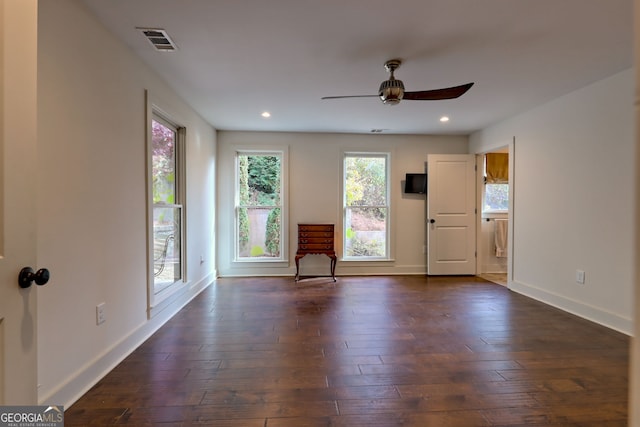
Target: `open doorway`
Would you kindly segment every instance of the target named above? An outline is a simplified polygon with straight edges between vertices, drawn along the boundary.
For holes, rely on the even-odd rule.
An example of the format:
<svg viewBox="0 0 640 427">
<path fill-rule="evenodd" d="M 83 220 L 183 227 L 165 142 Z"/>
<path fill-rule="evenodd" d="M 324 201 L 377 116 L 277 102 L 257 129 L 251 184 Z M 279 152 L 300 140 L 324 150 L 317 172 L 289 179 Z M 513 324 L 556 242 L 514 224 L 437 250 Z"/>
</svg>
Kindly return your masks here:
<svg viewBox="0 0 640 427">
<path fill-rule="evenodd" d="M 510 146 L 505 146 L 486 153 L 479 154 L 477 159 L 478 207 L 477 246 L 477 275 L 484 279 L 504 286 L 508 286 L 509 257 L 511 252 L 509 248 L 509 234 L 511 218 L 512 194 L 512 166 Z"/>
</svg>

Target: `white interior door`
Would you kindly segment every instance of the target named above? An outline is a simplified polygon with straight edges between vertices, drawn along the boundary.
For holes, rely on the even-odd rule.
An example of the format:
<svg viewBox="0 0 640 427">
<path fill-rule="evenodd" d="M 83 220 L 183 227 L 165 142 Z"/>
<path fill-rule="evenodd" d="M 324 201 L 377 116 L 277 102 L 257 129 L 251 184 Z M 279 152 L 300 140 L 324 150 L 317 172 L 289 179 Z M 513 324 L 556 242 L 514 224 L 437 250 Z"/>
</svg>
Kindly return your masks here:
<svg viewBox="0 0 640 427">
<path fill-rule="evenodd" d="M 18 284 L 18 276 L 21 269 L 27 266 L 35 267 L 36 251 L 36 180 L 37 168 L 36 148 L 37 106 L 36 102 L 37 80 L 37 0 L 0 0 L 0 89 L 0 177 L 0 405 L 37 405 L 36 296 L 35 285 L 23 290 Z"/>
<path fill-rule="evenodd" d="M 476 212 L 475 177 L 475 155 L 428 155 L 427 219 L 428 251 L 428 266 L 427 271 L 429 275 L 474 275 L 476 271 Z"/>
</svg>

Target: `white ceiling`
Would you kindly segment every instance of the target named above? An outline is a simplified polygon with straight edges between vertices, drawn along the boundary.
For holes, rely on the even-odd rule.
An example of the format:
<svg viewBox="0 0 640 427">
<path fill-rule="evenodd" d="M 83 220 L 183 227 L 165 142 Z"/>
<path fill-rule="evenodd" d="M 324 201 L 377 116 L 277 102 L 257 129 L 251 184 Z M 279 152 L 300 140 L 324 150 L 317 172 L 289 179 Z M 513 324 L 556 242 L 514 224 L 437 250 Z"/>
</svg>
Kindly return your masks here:
<svg viewBox="0 0 640 427">
<path fill-rule="evenodd" d="M 154 69 L 205 119 L 219 130 L 339 132 L 369 133 L 372 129 L 386 129 L 386 133 L 439 134 L 467 134 L 632 66 L 633 0 L 218 0 L 83 0 L 103 24 Z M 403 81 L 407 91 L 425 90 L 476 82 L 469 92 L 456 100 L 436 101 L 404 101 L 396 106 L 385 106 L 376 98 L 321 100 L 321 96 L 376 94 L 380 82 L 388 78 L 383 63 L 392 57 L 404 60 L 395 77 Z M 157 52 L 135 27 L 164 28 L 179 48 L 176 52 Z M 438 121 L 443 114 L 452 117 L 445 125 Z M 273 116 L 266 120 L 259 114 L 267 109 Z"/>
</svg>

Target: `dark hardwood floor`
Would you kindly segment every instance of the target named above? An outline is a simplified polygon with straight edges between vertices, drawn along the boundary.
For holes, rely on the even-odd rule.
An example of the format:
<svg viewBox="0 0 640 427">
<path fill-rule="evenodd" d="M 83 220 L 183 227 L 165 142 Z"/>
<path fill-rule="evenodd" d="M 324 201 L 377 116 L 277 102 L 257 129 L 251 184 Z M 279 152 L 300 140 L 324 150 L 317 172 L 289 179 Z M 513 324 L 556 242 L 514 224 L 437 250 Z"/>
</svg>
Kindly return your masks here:
<svg viewBox="0 0 640 427">
<path fill-rule="evenodd" d="M 340 277 L 335 284 L 328 278 L 308 279 L 295 283 L 293 278 L 219 279 L 65 412 L 65 426 L 107 425 L 158 426 L 274 427 L 337 426 L 345 427 L 442 426 L 627 426 L 629 337 L 516 294 L 501 286 L 473 277 L 456 278 L 396 277 Z"/>
</svg>

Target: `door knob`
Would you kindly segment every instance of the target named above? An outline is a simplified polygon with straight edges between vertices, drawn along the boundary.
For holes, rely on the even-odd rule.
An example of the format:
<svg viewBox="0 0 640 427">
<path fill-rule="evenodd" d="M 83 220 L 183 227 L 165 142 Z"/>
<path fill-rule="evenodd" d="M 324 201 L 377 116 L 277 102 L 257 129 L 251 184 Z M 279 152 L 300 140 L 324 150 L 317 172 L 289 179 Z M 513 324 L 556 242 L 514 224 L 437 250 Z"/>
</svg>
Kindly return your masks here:
<svg viewBox="0 0 640 427">
<path fill-rule="evenodd" d="M 429 223 L 433 224 L 434 223 L 436 222 L 435 219 L 429 219 Z"/>
<path fill-rule="evenodd" d="M 44 268 L 39 269 L 36 273 L 31 267 L 25 267 L 20 271 L 18 280 L 20 288 L 29 288 L 34 280 L 37 285 L 42 285 L 46 284 L 49 280 L 50 276 L 48 269 Z"/>
</svg>

